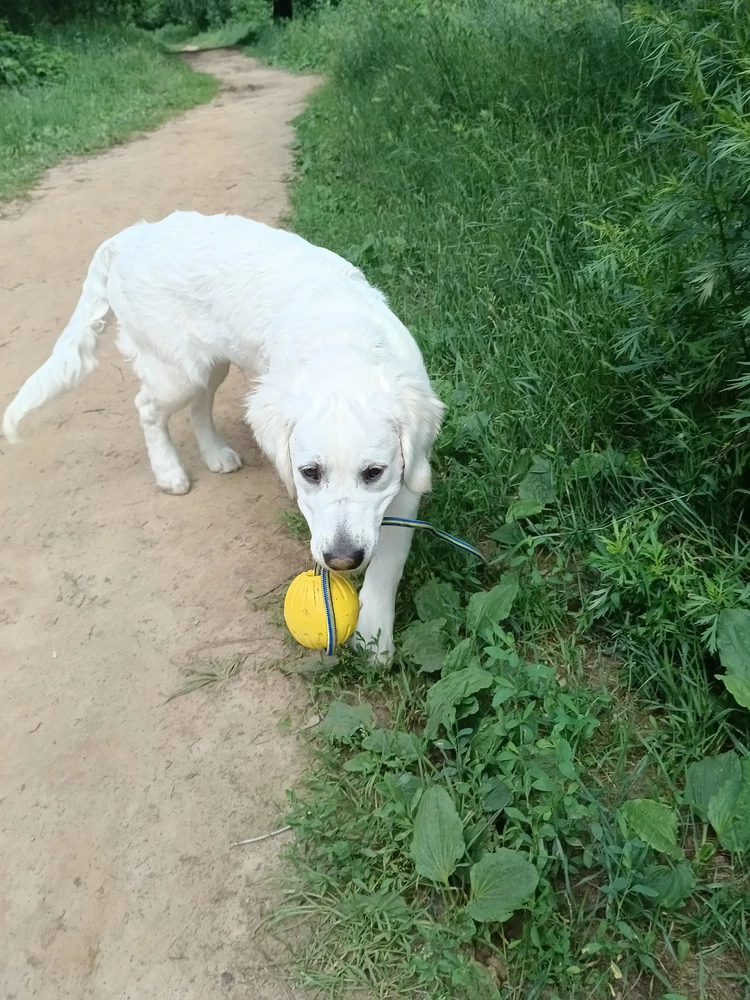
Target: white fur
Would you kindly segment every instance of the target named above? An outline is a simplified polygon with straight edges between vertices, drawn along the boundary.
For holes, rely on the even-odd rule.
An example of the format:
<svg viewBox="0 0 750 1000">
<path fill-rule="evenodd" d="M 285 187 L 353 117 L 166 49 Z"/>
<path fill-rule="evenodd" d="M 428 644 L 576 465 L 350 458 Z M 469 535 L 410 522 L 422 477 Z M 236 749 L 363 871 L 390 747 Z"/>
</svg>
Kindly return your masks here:
<svg viewBox="0 0 750 1000">
<path fill-rule="evenodd" d="M 247 400 L 247 419 L 262 450 L 272 461 L 309 523 L 313 559 L 334 569 L 359 559 L 368 567 L 361 593 L 360 638 L 385 658 L 392 652 L 395 596 L 412 539 L 408 529 L 379 527 L 385 513 L 414 517 L 422 493 L 430 489 L 429 452 L 439 430 L 444 408 L 432 391 L 419 350 L 408 331 L 391 312 L 383 295 L 367 283 L 361 272 L 336 255 L 293 235 L 243 218 L 179 212 L 157 223 L 132 226 L 104 243 L 94 255 L 76 310 L 43 366 L 28 379 L 4 414 L 3 431 L 10 441 L 18 441 L 17 424 L 30 411 L 77 384 L 96 367 L 95 345 L 111 309 L 119 323 L 118 347 L 131 362 L 142 383 L 135 400 L 154 476 L 163 491 L 186 494 L 191 483 L 169 436 L 168 418 L 187 404 L 202 457 L 211 471 L 232 472 L 242 465 L 240 457 L 218 436 L 212 417 L 213 397 L 233 363 L 253 380 Z"/>
</svg>

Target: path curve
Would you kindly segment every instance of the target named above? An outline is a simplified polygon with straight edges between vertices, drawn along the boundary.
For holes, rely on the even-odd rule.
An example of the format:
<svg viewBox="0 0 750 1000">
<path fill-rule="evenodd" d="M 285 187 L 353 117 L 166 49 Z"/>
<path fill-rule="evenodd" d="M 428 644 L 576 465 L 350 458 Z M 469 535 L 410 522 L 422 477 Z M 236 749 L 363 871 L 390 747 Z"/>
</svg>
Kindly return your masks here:
<svg viewBox="0 0 750 1000">
<path fill-rule="evenodd" d="M 285 809 L 285 792 L 299 773 L 301 752 L 294 730 L 304 723 L 308 709 L 303 685 L 272 668 L 284 651 L 279 630 L 245 600 L 246 587 L 265 593 L 307 565 L 308 557 L 277 523 L 287 497 L 241 423 L 242 378 L 234 371 L 217 397 L 217 425 L 247 462 L 241 473 L 219 477 L 203 468 L 183 414 L 174 421 L 174 435 L 194 483 L 187 497 L 162 495 L 153 483 L 133 405 L 136 383 L 108 333 L 101 339 L 101 366 L 82 386 L 24 422 L 22 446 L 0 445 L 0 991 L 1 1000 L 142 1000 L 210 1000 L 215 997 L 279 1000 L 295 997 L 272 962 L 258 925 L 272 895 L 280 838 L 232 851 L 231 842 L 276 828 Z M 122 147 L 52 169 L 28 199 L 0 209 L 0 411 L 27 375 L 44 360 L 77 301 L 90 258 L 101 241 L 141 218 L 153 221 L 176 209 L 239 213 L 273 224 L 286 209 L 284 176 L 289 167 L 290 120 L 301 110 L 316 81 L 261 67 L 234 51 L 192 55 L 191 63 L 222 80 L 223 91 L 211 102 Z M 180 682 L 178 666 L 192 659 L 228 658 L 236 651 L 251 654 L 231 681 L 164 703 Z"/>
</svg>

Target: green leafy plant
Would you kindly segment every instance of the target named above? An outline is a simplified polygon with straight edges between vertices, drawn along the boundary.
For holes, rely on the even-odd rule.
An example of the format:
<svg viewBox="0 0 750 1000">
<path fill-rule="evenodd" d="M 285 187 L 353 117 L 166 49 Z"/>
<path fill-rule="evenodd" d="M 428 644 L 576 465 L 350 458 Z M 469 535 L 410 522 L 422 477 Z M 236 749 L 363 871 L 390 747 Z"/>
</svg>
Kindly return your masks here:
<svg viewBox="0 0 750 1000">
<path fill-rule="evenodd" d="M 727 673 L 720 676 L 725 686 L 739 704 L 746 708 L 750 708 L 750 611 L 743 609 L 726 609 L 719 615 L 717 644 L 721 663 Z"/>
<path fill-rule="evenodd" d="M 42 82 L 59 77 L 66 70 L 69 60 L 66 53 L 37 39 L 10 31 L 5 23 L 0 20 L 0 85 L 17 86 L 33 81 Z"/>
<path fill-rule="evenodd" d="M 746 755 L 740 759 L 734 751 L 706 758 L 691 765 L 687 773 L 684 797 L 704 821 L 711 824 L 721 845 L 730 851 L 745 852 L 750 850 L 750 756 Z"/>
</svg>

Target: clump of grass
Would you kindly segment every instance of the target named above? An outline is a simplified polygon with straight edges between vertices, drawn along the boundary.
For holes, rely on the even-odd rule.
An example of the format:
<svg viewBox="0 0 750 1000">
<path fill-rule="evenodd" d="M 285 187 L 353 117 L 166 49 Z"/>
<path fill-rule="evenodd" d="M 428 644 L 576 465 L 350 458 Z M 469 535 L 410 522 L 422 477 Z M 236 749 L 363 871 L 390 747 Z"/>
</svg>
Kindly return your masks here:
<svg viewBox="0 0 750 1000">
<path fill-rule="evenodd" d="M 154 127 L 173 114 L 209 100 L 218 90 L 214 78 L 194 72 L 177 57 L 167 55 L 146 33 L 131 27 L 84 25 L 80 24 L 40 33 L 39 38 L 66 54 L 64 74 L 42 85 L 32 83 L 0 90 L 0 198 L 15 197 L 27 190 L 45 170 L 70 155 L 88 154 L 125 140 L 137 131 Z"/>
<path fill-rule="evenodd" d="M 185 678 L 184 683 L 167 697 L 167 702 L 179 697 L 192 693 L 209 685 L 219 683 L 224 683 L 234 677 L 247 658 L 247 654 L 238 653 L 225 660 L 213 659 L 202 665 L 185 667 L 181 670 Z"/>
<path fill-rule="evenodd" d="M 278 518 L 279 523 L 285 528 L 290 537 L 300 541 L 309 541 L 310 537 L 309 527 L 304 517 L 300 511 L 296 510 L 284 509 L 279 513 Z"/>
<path fill-rule="evenodd" d="M 592 2 L 473 0 L 426 4 L 345 2 L 264 36 L 259 50 L 271 60 L 326 68 L 330 78 L 298 125 L 298 178 L 293 194 L 293 227 L 359 265 L 415 333 L 449 411 L 436 452 L 435 489 L 424 514 L 443 527 L 486 545 L 490 560 L 480 571 L 428 539 L 416 539 L 399 605 L 401 660 L 387 677 L 345 654 L 335 675 L 315 677 L 320 700 L 386 699 L 392 719 L 378 723 L 338 706 L 319 746 L 317 769 L 292 803 L 289 821 L 297 834 L 289 914 L 314 929 L 302 965 L 304 979 L 332 992 L 359 987 L 437 998 L 615 996 L 643 988 L 654 997 L 683 991 L 687 969 L 700 970 L 695 995 L 743 997 L 750 988 L 748 924 L 750 825 L 750 595 L 746 514 L 748 254 L 746 196 L 750 163 L 743 122 L 748 108 L 746 21 L 733 0 L 626 5 Z"/>
</svg>

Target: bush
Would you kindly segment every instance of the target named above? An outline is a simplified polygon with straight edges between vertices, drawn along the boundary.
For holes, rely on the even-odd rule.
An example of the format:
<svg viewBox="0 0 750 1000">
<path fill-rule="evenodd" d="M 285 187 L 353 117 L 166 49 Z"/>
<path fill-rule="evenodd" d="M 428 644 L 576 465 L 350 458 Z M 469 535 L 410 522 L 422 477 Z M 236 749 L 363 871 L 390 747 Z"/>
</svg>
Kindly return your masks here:
<svg viewBox="0 0 750 1000">
<path fill-rule="evenodd" d="M 78 20 L 87 22 L 98 21 L 120 25 L 135 24 L 151 29 L 172 25 L 187 25 L 199 32 L 235 21 L 248 21 L 260 25 L 270 18 L 271 0 L 9 0 L 4 14 L 12 30 L 32 32 L 44 25 L 62 24 Z"/>
<path fill-rule="evenodd" d="M 141 0 L 6 0 L 3 15 L 13 30 L 32 32 L 43 25 L 60 24 L 76 20 L 95 21 L 106 21 L 120 25 L 131 23 L 137 15 L 140 9 Z"/>
<path fill-rule="evenodd" d="M 260 25 L 270 17 L 270 6 L 268 0 L 144 0 L 137 19 L 143 26 L 151 29 L 169 25 L 186 25 L 198 31 L 205 31 L 228 23 L 245 21 Z"/>
<path fill-rule="evenodd" d="M 42 81 L 59 76 L 64 71 L 67 61 L 65 53 L 60 50 L 33 38 L 12 32 L 0 21 L 0 85 L 17 86 L 34 80 Z"/>
</svg>

